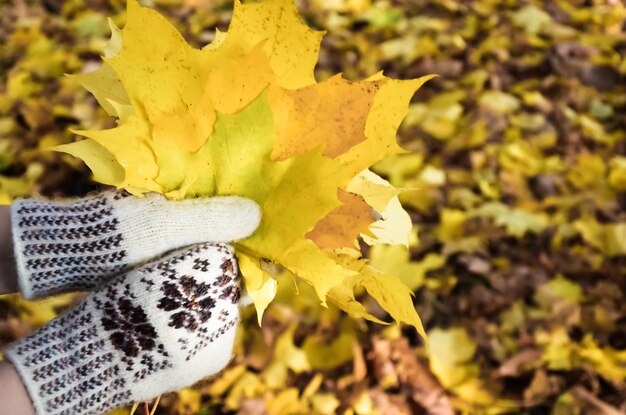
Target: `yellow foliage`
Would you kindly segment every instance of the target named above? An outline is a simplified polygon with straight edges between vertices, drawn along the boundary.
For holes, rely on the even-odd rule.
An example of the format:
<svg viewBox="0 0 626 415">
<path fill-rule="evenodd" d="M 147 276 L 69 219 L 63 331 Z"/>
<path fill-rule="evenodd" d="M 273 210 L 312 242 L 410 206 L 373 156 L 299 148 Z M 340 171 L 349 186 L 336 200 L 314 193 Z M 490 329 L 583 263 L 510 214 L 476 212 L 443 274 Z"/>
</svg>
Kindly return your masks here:
<svg viewBox="0 0 626 415">
<path fill-rule="evenodd" d="M 261 262 L 258 258 L 252 257 L 241 252 L 237 252 L 237 257 L 240 271 L 246 276 L 245 282 L 247 291 L 252 299 L 257 311 L 258 323 L 261 324 L 263 313 L 269 304 L 275 297 L 277 290 L 277 282 L 268 272 L 262 269 Z"/>
<path fill-rule="evenodd" d="M 1 295 L 0 298 L 9 300 L 16 308 L 22 312 L 21 319 L 35 326 L 40 326 L 55 318 L 71 301 L 76 296 L 73 294 L 66 294 L 53 296 L 33 301 L 25 300 L 17 294 Z"/>
<path fill-rule="evenodd" d="M 243 4 L 237 0 L 228 33 L 219 32 L 213 43 L 201 49 L 192 48 L 172 25 L 156 12 L 140 6 L 136 0 L 128 0 L 126 25 L 121 31 L 111 24 L 113 36 L 105 48 L 104 66 L 94 72 L 74 78 L 95 95 L 106 111 L 119 119 L 116 129 L 78 132 L 88 140 L 56 147 L 85 161 L 100 182 L 123 188 L 137 195 L 154 190 L 175 199 L 187 197 L 234 194 L 254 199 L 263 209 L 263 222 L 253 237 L 239 243 L 237 249 L 248 291 L 257 309 L 259 320 L 276 293 L 276 282 L 261 267 L 261 261 L 276 262 L 314 287 L 322 305 L 329 299 L 353 315 L 368 317 L 364 308 L 354 301 L 354 288 L 361 284 L 395 319 L 412 325 L 424 333 L 407 289 L 399 280 L 379 274 L 362 264 L 349 266 L 341 263 L 334 251 L 359 248 L 356 239 L 361 233 L 368 243 L 407 244 L 412 222 L 397 200 L 397 192 L 391 185 L 366 169 L 387 156 L 404 152 L 395 141 L 396 131 L 407 112 L 411 97 L 429 77 L 405 81 L 392 80 L 379 73 L 363 81 L 351 82 L 336 76 L 318 84 L 312 76 L 322 35 L 302 23 L 292 0 L 272 0 Z"/>
<path fill-rule="evenodd" d="M 508 233 L 515 236 L 520 237 L 524 236 L 528 232 L 535 233 L 539 233 L 545 229 L 548 225 L 548 218 L 546 214 L 542 213 L 535 213 L 525 210 L 517 208 L 512 208 L 499 202 L 490 202 L 484 204 L 474 211 L 472 215 L 475 216 L 492 218 L 496 225 L 505 227 Z"/>
<path fill-rule="evenodd" d="M 370 225 L 367 232 L 360 235 L 366 243 L 370 245 L 380 244 L 401 245 L 408 246 L 412 228 L 411 218 L 401 205 L 398 197 L 399 191 L 388 182 L 369 170 L 364 170 L 349 183 L 347 190 L 363 197 L 364 201 L 376 211 L 380 218 Z"/>
<path fill-rule="evenodd" d="M 615 189 L 619 191 L 626 191 L 626 157 L 617 156 L 611 159 L 610 163 L 611 169 L 608 177 L 608 181 L 611 186 Z"/>
<path fill-rule="evenodd" d="M 433 270 L 441 268 L 446 264 L 446 257 L 438 254 L 429 254 L 419 262 L 410 262 L 409 253 L 406 248 L 399 246 L 389 246 L 379 245 L 373 247 L 370 253 L 371 261 L 371 265 L 376 268 L 391 275 L 397 276 L 406 285 L 413 291 L 417 290 L 423 285 L 427 272 Z"/>
<path fill-rule="evenodd" d="M 284 389 L 275 396 L 266 398 L 265 401 L 268 415 L 299 414 L 304 414 L 308 413 L 308 408 L 306 404 L 300 400 L 298 388 L 293 387 Z"/>
<path fill-rule="evenodd" d="M 344 153 L 357 144 L 366 140 L 365 127 L 374 98 L 382 85 L 382 81 L 349 82 L 337 75 L 322 83 L 293 91 L 277 90 L 270 96 L 271 105 L 274 111 L 276 143 L 272 155 L 273 160 L 282 160 L 308 152 L 320 145 L 324 145 L 324 156 L 335 157 Z"/>
<path fill-rule="evenodd" d="M 625 59 L 621 50 L 626 7 L 618 1 L 573 2 L 557 0 L 556 7 L 543 7 L 542 2 L 314 0 L 298 2 L 312 27 L 329 29 L 324 52 L 316 67 L 321 35 L 302 24 L 290 0 L 242 0 L 236 3 L 233 24 L 202 49 L 192 49 L 164 19 L 134 4 L 129 20 L 117 1 L 86 11 L 82 2 L 34 2 L 2 2 L 1 58 L 5 75 L 0 100 L 0 203 L 9 203 L 17 197 L 58 197 L 82 194 L 95 185 L 88 182 L 81 158 L 92 168 L 96 181 L 128 189 L 138 195 L 152 189 L 175 199 L 240 191 L 262 201 L 267 223 L 258 238 L 236 246 L 245 282 L 264 327 L 245 327 L 240 333 L 234 364 L 208 386 L 197 386 L 203 397 L 187 391 L 164 400 L 161 413 L 221 411 L 323 414 L 368 414 L 409 413 L 419 406 L 436 413 L 495 414 L 544 408 L 558 415 L 597 409 L 620 412 L 626 359 L 623 349 L 624 294 L 620 282 L 626 250 L 626 164 L 623 123 Z M 224 25 L 236 0 L 157 0 L 141 3 L 166 10 L 193 46 L 213 37 L 206 28 Z M 348 319 L 343 312 L 374 321 L 388 315 L 373 302 L 414 314 L 410 294 L 397 281 L 416 292 L 430 328 L 464 327 L 469 336 L 433 330 L 430 348 L 409 336 L 408 349 L 400 325 L 382 327 Z M 3 338 L 19 337 L 76 301 L 69 297 L 38 305 L 3 299 Z M 400 131 L 402 145 L 412 153 L 402 155 L 393 138 L 405 112 L 411 84 L 379 76 L 351 83 L 382 68 L 403 77 L 426 71 L 440 72 L 443 78 L 412 102 Z M 117 127 L 110 132 L 91 131 L 76 144 L 66 126 L 95 130 Z M 130 20 L 123 32 L 110 22 L 112 35 L 107 44 L 105 12 L 121 25 Z M 318 165 L 321 170 L 314 179 L 301 181 L 297 171 L 312 174 Z M 244 309 L 241 321 L 254 322 L 253 308 Z M 106 61 L 95 72 L 93 57 L 100 53 Z M 367 261 L 361 261 L 360 242 L 368 243 Z M 438 370 L 432 382 L 424 357 Z M 298 369 L 298 359 L 307 358 L 310 369 Z M 52 145 L 69 154 L 46 153 Z M 502 394 L 515 400 L 515 405 L 503 403 Z M 410 219 L 399 202 L 412 208 Z M 280 337 L 293 324 L 296 332 Z M 480 350 L 469 338 L 480 339 Z"/>
<path fill-rule="evenodd" d="M 43 165 L 32 163 L 28 168 L 26 172 L 20 177 L 8 177 L 0 176 L 0 205 L 9 205 L 15 197 L 25 196 L 31 193 L 38 179 L 43 173 Z"/>
<path fill-rule="evenodd" d="M 351 324 L 346 323 L 337 336 L 330 342 L 325 337 L 317 335 L 311 335 L 306 338 L 302 348 L 307 355 L 310 364 L 313 369 L 317 369 L 326 370 L 334 368 L 352 360 L 353 356 L 353 346 L 357 339 Z"/>
<path fill-rule="evenodd" d="M 175 409 L 178 414 L 197 414 L 201 409 L 201 392 L 193 389 L 186 388 L 178 392 L 178 400 L 176 404 Z"/>
<path fill-rule="evenodd" d="M 594 218 L 585 218 L 574 222 L 574 227 L 588 244 L 598 249 L 605 255 L 609 256 L 626 255 L 626 223 L 618 223 L 604 224 L 598 223 Z"/>
<path fill-rule="evenodd" d="M 293 340 L 294 333 L 297 326 L 293 325 L 278 337 L 274 350 L 275 355 L 273 361 L 265 370 L 262 375 L 265 385 L 269 388 L 280 388 L 286 384 L 287 371 L 290 370 L 296 373 L 300 373 L 311 368 L 309 361 L 305 352 L 294 345 Z"/>
<path fill-rule="evenodd" d="M 590 334 L 586 335 L 580 343 L 573 342 L 569 337 L 564 327 L 559 327 L 550 332 L 538 331 L 535 335 L 536 341 L 544 350 L 542 358 L 552 370 L 571 370 L 575 368 L 591 369 L 597 372 L 607 380 L 622 382 L 626 375 L 626 352 L 615 350 L 609 347 L 600 347 Z"/>
<path fill-rule="evenodd" d="M 311 401 L 313 409 L 316 413 L 324 415 L 332 415 L 336 413 L 336 409 L 340 406 L 340 401 L 336 397 L 331 394 L 317 394 L 312 397 Z"/>
<path fill-rule="evenodd" d="M 472 362 L 476 349 L 476 345 L 469 337 L 464 328 L 453 328 L 448 330 L 436 329 L 429 333 L 429 360 L 431 370 L 439 380 L 441 384 L 467 402 L 482 405 L 489 405 L 494 403 L 494 399 L 484 387 L 479 377 L 479 366 Z"/>
<path fill-rule="evenodd" d="M 87 139 L 68 145 L 61 145 L 56 147 L 56 151 L 61 151 L 83 159 L 85 162 L 94 173 L 94 180 L 109 185 L 116 185 L 124 181 L 125 172 L 123 167 L 109 151 L 95 140 L 91 139 Z"/>
<path fill-rule="evenodd" d="M 234 39 L 245 48 L 252 48 L 262 43 L 278 81 L 281 86 L 290 89 L 302 88 L 315 83 L 313 71 L 316 63 L 323 32 L 314 31 L 303 24 L 293 1 L 289 0 L 268 0 L 243 6 L 240 0 L 236 0 L 234 14 L 229 28 L 227 40 Z"/>
</svg>

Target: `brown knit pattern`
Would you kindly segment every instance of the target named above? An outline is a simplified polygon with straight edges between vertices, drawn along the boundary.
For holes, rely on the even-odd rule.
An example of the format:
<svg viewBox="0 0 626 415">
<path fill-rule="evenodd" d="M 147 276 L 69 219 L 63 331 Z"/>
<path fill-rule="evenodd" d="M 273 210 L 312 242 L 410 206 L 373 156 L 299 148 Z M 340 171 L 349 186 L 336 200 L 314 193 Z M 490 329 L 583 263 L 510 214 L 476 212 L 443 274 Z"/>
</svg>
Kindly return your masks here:
<svg viewBox="0 0 626 415">
<path fill-rule="evenodd" d="M 120 367 L 113 353 L 104 351 L 107 341 L 100 336 L 100 328 L 95 324 L 95 318 L 87 303 L 83 302 L 80 306 L 56 319 L 33 334 L 30 341 L 19 342 L 9 353 L 8 357 L 14 355 L 18 357 L 23 367 L 31 371 L 33 380 L 37 386 L 37 394 L 50 414 L 68 415 L 75 414 L 96 413 L 93 407 L 101 407 L 105 391 L 99 390 L 100 397 L 88 393 L 98 385 L 106 385 L 107 401 L 111 395 L 129 395 L 125 390 L 125 380 L 119 377 Z M 74 385 L 70 389 L 67 385 Z"/>
<path fill-rule="evenodd" d="M 166 261 L 162 261 L 155 267 L 143 267 L 140 272 L 158 272 L 164 279 L 159 287 L 147 278 L 141 278 L 140 282 L 150 291 L 158 289 L 163 293 L 157 307 L 162 310 L 169 313 L 169 327 L 196 333 L 191 339 L 186 335 L 179 337 L 178 341 L 181 345 L 181 349 L 187 351 L 186 360 L 191 359 L 199 350 L 203 349 L 237 324 L 239 316 L 230 316 L 228 311 L 222 308 L 224 303 L 238 304 L 240 297 L 240 282 L 238 266 L 234 258 L 228 254 L 228 247 L 224 244 L 205 244 L 197 246 L 181 255 L 175 256 Z M 213 247 L 228 258 L 220 264 L 212 264 L 206 259 L 202 257 L 203 250 Z M 214 265 L 218 265 L 221 272 L 210 284 L 199 281 L 203 273 L 207 273 Z M 182 275 L 176 269 L 184 262 L 190 262 L 196 275 Z M 218 329 L 210 330 L 205 323 L 211 319 L 216 319 L 221 322 Z"/>
<path fill-rule="evenodd" d="M 9 346 L 5 353 L 6 358 L 12 362 L 23 378 L 39 414 L 53 415 L 68 414 L 99 414 L 135 401 L 133 392 L 153 383 L 161 388 L 167 387 L 169 374 L 182 368 L 174 367 L 173 362 L 189 361 L 227 333 L 232 333 L 238 321 L 239 277 L 233 253 L 225 244 L 202 244 L 174 253 L 128 273 L 113 278 L 108 284 L 86 297 L 80 305 L 54 320 L 28 337 Z M 215 351 L 229 357 L 232 345 Z M 206 362 L 206 357 L 189 364 L 196 365 Z M 164 392 L 156 390 L 155 395 Z"/>
<path fill-rule="evenodd" d="M 25 270 L 32 285 L 31 289 L 36 297 L 44 296 L 62 292 L 81 290 L 91 290 L 99 286 L 109 278 L 120 273 L 126 269 L 125 263 L 126 251 L 120 247 L 124 239 L 118 228 L 118 220 L 115 216 L 111 200 L 117 198 L 126 197 L 127 191 L 114 193 L 103 193 L 97 196 L 70 203 L 53 203 L 30 200 L 15 202 L 19 205 L 15 211 L 16 227 L 16 246 L 23 258 Z"/>
</svg>

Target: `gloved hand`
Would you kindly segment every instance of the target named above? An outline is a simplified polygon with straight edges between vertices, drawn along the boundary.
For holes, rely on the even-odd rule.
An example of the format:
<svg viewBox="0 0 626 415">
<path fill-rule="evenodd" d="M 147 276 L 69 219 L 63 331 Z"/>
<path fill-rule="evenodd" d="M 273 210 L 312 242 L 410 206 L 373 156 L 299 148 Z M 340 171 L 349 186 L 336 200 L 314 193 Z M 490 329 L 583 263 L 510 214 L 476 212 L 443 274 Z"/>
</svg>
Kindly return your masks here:
<svg viewBox="0 0 626 415">
<path fill-rule="evenodd" d="M 14 365 L 26 386 L 38 415 L 102 414 L 117 407 L 151 399 L 160 394 L 180 389 L 220 370 L 230 361 L 238 317 L 239 283 L 237 266 L 232 248 L 224 244 L 202 244 L 181 250 L 114 278 L 108 284 L 86 297 L 80 305 L 54 320 L 31 335 L 10 345 L 3 354 Z M 62 214 L 77 213 L 65 209 Z"/>
<path fill-rule="evenodd" d="M 154 257 L 177 248 L 203 242 L 229 242 L 249 236 L 257 227 L 260 221 L 260 209 L 254 201 L 238 197 L 219 197 L 170 201 L 158 194 L 150 194 L 143 198 L 134 197 L 123 191 L 103 193 L 71 202 L 50 202 L 27 199 L 14 202 L 11 209 L 11 217 L 15 256 L 20 290 L 24 298 L 31 299 L 62 292 L 94 289 L 113 277 Z"/>
</svg>

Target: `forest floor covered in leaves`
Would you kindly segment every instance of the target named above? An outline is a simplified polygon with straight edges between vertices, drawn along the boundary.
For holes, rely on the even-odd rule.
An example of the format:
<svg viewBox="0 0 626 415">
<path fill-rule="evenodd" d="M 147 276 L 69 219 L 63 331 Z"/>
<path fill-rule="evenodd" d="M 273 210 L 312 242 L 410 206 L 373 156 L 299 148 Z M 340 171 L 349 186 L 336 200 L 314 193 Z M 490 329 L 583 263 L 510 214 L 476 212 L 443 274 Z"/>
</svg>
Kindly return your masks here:
<svg viewBox="0 0 626 415">
<path fill-rule="evenodd" d="M 410 249 L 378 246 L 368 250 L 372 265 L 400 277 L 415 293 L 415 303 L 429 336 L 429 349 L 412 329 L 355 321 L 334 308 L 322 308 L 306 288 L 286 275 L 280 277 L 278 299 L 267 309 L 260 329 L 253 309 L 246 310 L 235 360 L 220 376 L 195 387 L 163 397 L 156 414 L 373 414 L 587 414 L 618 415 L 626 412 L 626 6 L 619 0 L 501 0 L 303 0 L 296 2 L 311 28 L 327 30 L 317 70 L 318 81 L 341 71 L 347 79 L 358 80 L 384 69 L 386 76 L 405 79 L 433 73 L 440 75 L 418 91 L 397 140 L 411 152 L 382 162 L 373 170 L 404 191 L 400 198 L 416 225 Z M 124 1 L 0 1 L 0 204 L 25 196 L 61 197 L 82 195 L 98 189 L 82 162 L 45 148 L 79 139 L 67 129 L 105 129 L 115 125 L 89 93 L 63 74 L 92 71 L 101 63 L 100 52 L 109 35 L 108 16 L 123 27 Z M 221 0 L 147 1 L 174 23 L 193 46 L 204 46 L 215 37 L 215 28 L 227 29 L 233 2 Z M 32 303 L 15 296 L 0 298 L 0 346 L 22 336 L 78 300 L 73 294 Z M 390 320 L 372 300 L 369 308 L 381 319 Z"/>
</svg>

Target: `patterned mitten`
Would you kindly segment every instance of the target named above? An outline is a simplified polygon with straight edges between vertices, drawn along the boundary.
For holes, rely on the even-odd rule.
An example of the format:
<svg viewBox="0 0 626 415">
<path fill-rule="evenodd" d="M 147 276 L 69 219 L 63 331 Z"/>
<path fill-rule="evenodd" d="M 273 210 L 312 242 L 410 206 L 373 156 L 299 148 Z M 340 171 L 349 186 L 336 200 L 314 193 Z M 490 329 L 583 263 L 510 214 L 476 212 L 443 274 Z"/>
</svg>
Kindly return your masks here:
<svg viewBox="0 0 626 415">
<path fill-rule="evenodd" d="M 160 394 L 181 389 L 221 370 L 230 361 L 239 313 L 238 304 L 240 292 L 237 266 L 232 247 L 224 244 L 202 244 L 181 250 L 115 278 L 95 292 L 86 297 L 80 305 L 59 317 L 29 336 L 10 345 L 4 355 L 16 368 L 28 390 L 38 415 L 102 414 L 116 407 L 152 399 Z"/>
<path fill-rule="evenodd" d="M 103 193 L 71 202 L 49 202 L 33 200 L 20 200 L 13 203 L 11 210 L 14 247 L 20 290 L 25 298 L 30 299 L 67 291 L 92 290 L 116 275 L 171 250 L 203 242 L 229 242 L 244 238 L 253 233 L 260 221 L 260 209 L 254 201 L 238 197 L 218 197 L 170 201 L 158 194 L 150 194 L 143 198 L 134 197 L 123 191 Z"/>
</svg>

